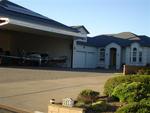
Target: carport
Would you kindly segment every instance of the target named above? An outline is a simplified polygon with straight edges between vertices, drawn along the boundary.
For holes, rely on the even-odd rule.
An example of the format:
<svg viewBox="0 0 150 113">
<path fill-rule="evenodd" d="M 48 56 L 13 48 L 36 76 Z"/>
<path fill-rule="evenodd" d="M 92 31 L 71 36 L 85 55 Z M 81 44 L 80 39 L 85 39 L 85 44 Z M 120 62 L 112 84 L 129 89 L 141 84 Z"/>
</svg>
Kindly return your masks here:
<svg viewBox="0 0 150 113">
<path fill-rule="evenodd" d="M 40 53 L 48 54 L 50 59 L 54 61 L 58 60 L 62 58 L 65 58 L 66 60 L 61 67 L 71 67 L 72 65 L 73 42 L 76 37 L 80 37 L 81 38 L 85 37 L 85 36 L 75 29 L 50 19 L 46 17 L 27 9 L 8 1 L 3 0 L 1 1 L 0 2 L 0 45 L 1 51 L 3 51 L 9 56 L 18 57 L 18 51 L 22 51 L 25 53 L 33 52 Z"/>
<path fill-rule="evenodd" d="M 19 53 L 19 52 L 24 51 L 25 53 L 25 54 L 34 52 L 44 54 L 48 54 L 49 56 L 49 60 L 55 59 L 59 59 L 61 57 L 66 57 L 66 62 L 62 63 L 63 65 L 60 66 L 67 67 L 71 67 L 72 54 L 73 38 L 74 37 L 61 36 L 61 34 L 59 38 L 59 36 L 51 35 L 48 36 L 48 35 L 39 34 L 25 33 L 21 31 L 14 31 L 8 30 L 4 29 L 6 30 L 0 30 L 0 47 L 2 50 L 3 51 L 7 53 L 8 52 L 9 52 L 9 56 L 18 57 Z M 54 65 L 50 65 L 53 66 L 55 66 Z M 54 62 L 52 63 L 54 64 Z"/>
</svg>

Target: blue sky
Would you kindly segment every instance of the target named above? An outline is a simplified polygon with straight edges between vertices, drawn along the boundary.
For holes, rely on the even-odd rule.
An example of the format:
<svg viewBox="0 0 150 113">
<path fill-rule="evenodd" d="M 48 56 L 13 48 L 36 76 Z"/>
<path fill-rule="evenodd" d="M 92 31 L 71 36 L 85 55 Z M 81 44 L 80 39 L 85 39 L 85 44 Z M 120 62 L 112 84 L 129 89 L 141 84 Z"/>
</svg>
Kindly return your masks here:
<svg viewBox="0 0 150 113">
<path fill-rule="evenodd" d="M 141 35 L 146 35 L 150 36 L 150 0 L 9 0 L 11 1 L 19 4 L 25 7 L 44 15 L 50 18 L 70 26 L 75 25 L 85 25 L 85 27 L 91 32 L 90 36 L 100 35 L 101 34 L 109 34 L 123 32 L 132 32 Z"/>
</svg>

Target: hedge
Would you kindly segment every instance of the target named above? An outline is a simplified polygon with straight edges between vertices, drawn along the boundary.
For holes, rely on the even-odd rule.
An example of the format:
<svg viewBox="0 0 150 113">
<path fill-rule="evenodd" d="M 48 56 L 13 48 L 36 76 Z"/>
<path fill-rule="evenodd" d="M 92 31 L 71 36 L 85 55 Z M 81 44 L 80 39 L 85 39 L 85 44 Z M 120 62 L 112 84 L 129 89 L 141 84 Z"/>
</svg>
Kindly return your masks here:
<svg viewBox="0 0 150 113">
<path fill-rule="evenodd" d="M 122 102 L 129 102 L 127 103 L 132 102 L 138 102 L 143 99 L 146 98 L 148 98 L 148 94 L 150 91 L 150 89 L 147 87 L 150 86 L 150 85 L 145 84 L 140 82 L 133 82 L 131 83 L 124 83 L 120 84 L 116 87 L 115 88 L 112 94 L 112 96 L 113 96 L 119 99 L 121 103 Z"/>
<path fill-rule="evenodd" d="M 113 91 L 115 87 L 122 83 L 126 83 L 126 82 L 130 83 L 135 82 L 139 82 L 147 84 L 150 84 L 150 75 L 127 75 L 125 76 L 119 76 L 111 78 L 107 80 L 104 86 L 104 94 L 107 96 L 111 96 Z"/>
<path fill-rule="evenodd" d="M 118 109 L 115 113 L 150 113 L 150 106 L 148 106 L 145 104 L 139 103 L 135 102 L 137 103 L 132 103 L 122 107 Z"/>
</svg>

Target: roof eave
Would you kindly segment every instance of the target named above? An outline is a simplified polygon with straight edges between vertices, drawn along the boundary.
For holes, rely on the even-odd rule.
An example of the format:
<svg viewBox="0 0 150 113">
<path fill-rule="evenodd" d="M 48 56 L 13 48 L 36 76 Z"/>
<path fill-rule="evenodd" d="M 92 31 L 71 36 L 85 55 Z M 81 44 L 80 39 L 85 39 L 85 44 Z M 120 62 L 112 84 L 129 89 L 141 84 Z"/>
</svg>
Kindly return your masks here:
<svg viewBox="0 0 150 113">
<path fill-rule="evenodd" d="M 10 25 L 14 25 L 22 27 L 29 28 L 37 30 L 46 31 L 47 32 L 61 34 L 74 37 L 78 37 L 85 38 L 85 35 L 84 35 L 80 33 L 73 32 L 62 29 L 60 29 L 48 26 L 37 24 L 24 21 L 11 18 L 5 18 L 8 20 L 6 24 L 1 24 L 4 26 L 8 24 Z M 0 19 L 4 19 L 2 18 L 0 18 Z"/>
</svg>

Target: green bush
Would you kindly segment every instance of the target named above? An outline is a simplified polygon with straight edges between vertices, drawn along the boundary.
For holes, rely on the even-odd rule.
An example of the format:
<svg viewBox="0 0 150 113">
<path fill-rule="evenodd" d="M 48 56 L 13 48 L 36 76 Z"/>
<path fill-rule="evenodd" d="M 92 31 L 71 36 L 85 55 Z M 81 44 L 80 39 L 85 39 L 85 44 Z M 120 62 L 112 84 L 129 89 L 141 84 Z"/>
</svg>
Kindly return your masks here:
<svg viewBox="0 0 150 113">
<path fill-rule="evenodd" d="M 94 111 L 100 111 L 98 112 L 102 111 L 100 112 L 105 111 L 107 110 L 107 106 L 108 106 L 105 101 L 97 101 L 99 102 L 92 103 L 92 106 L 91 104 L 90 109 L 92 109 Z"/>
<path fill-rule="evenodd" d="M 115 113 L 150 113 L 150 107 L 145 104 L 137 103 L 138 102 L 134 103 L 131 103 L 118 109 Z"/>
<path fill-rule="evenodd" d="M 119 76 L 111 78 L 107 80 L 104 86 L 104 94 L 107 96 L 111 96 L 113 91 L 116 86 L 122 83 L 130 82 L 129 83 L 135 82 L 139 82 L 147 84 L 150 84 L 150 76 L 148 75 L 141 75 L 143 76 L 137 75 L 128 75 L 126 76 Z"/>
<path fill-rule="evenodd" d="M 98 92 L 88 89 L 81 91 L 79 95 L 78 96 L 77 100 L 78 102 L 82 102 L 86 104 L 88 104 L 94 102 L 95 102 L 99 95 L 99 92 Z"/>
<path fill-rule="evenodd" d="M 147 98 L 147 95 L 149 91 L 148 85 L 143 83 L 137 82 L 134 82 L 130 83 L 123 83 L 119 85 L 116 87 L 115 88 L 112 94 L 112 96 L 119 98 L 120 101 L 123 102 L 137 102 L 145 98 Z"/>
<path fill-rule="evenodd" d="M 86 104 L 83 102 L 79 101 L 74 105 L 77 107 L 83 108 L 91 106 Z"/>
<path fill-rule="evenodd" d="M 145 98 L 140 101 L 141 104 L 147 104 L 145 105 L 150 106 L 150 97 L 146 98 Z"/>
</svg>

